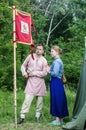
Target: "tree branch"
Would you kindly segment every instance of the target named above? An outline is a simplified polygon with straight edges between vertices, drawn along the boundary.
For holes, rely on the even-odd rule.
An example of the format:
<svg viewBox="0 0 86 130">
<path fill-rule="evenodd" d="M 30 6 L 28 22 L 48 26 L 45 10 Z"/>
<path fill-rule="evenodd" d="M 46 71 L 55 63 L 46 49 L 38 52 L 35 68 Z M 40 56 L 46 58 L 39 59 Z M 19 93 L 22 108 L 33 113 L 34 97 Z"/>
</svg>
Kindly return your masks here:
<svg viewBox="0 0 86 130">
<path fill-rule="evenodd" d="M 67 13 L 59 22 L 51 31 L 50 34 L 58 27 L 63 20 L 67 17 L 69 13 Z"/>
</svg>

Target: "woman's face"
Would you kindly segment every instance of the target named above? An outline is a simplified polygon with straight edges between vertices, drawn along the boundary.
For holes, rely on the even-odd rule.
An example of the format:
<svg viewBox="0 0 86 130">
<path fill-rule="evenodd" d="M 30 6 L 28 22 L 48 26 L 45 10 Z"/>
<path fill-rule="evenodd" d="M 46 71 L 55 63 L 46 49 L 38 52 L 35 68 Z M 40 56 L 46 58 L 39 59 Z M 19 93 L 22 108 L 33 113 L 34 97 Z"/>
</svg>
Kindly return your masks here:
<svg viewBox="0 0 86 130">
<path fill-rule="evenodd" d="M 54 49 L 51 49 L 51 55 L 54 59 L 58 54 L 59 53 L 54 50 Z"/>
</svg>

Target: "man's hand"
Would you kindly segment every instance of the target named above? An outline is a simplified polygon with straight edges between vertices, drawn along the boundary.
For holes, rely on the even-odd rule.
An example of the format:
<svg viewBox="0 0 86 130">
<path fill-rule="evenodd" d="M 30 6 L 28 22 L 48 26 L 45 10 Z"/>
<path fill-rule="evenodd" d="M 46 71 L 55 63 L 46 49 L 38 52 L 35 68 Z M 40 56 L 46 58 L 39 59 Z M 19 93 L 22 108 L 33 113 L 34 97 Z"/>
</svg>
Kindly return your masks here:
<svg viewBox="0 0 86 130">
<path fill-rule="evenodd" d="M 27 73 L 26 75 L 23 76 L 27 79 L 29 76 Z"/>
<path fill-rule="evenodd" d="M 51 67 L 47 66 L 47 72 L 50 73 L 50 68 Z"/>
<path fill-rule="evenodd" d="M 33 75 L 30 73 L 27 75 L 30 77 Z"/>
</svg>

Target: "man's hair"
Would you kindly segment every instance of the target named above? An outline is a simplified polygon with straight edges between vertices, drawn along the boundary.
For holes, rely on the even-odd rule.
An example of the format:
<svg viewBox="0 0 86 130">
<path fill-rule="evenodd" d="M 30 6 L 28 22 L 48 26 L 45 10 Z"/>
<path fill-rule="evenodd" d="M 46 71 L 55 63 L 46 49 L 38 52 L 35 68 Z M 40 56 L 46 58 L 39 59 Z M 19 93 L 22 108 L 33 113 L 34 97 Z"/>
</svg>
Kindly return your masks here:
<svg viewBox="0 0 86 130">
<path fill-rule="evenodd" d="M 44 46 L 41 44 L 37 44 L 37 46 L 42 46 L 44 50 Z"/>
<path fill-rule="evenodd" d="M 44 46 L 41 44 L 37 44 L 37 46 Z"/>
</svg>

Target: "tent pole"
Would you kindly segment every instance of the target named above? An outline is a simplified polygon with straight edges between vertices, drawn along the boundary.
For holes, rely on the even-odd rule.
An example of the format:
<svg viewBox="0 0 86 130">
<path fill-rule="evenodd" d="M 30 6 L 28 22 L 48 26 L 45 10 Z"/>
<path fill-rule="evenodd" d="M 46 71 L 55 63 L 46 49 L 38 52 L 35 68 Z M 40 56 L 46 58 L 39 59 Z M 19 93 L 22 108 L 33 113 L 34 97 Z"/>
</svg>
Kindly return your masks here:
<svg viewBox="0 0 86 130">
<path fill-rule="evenodd" d="M 85 49 L 86 47 L 86 36 L 85 38 Z"/>
</svg>

